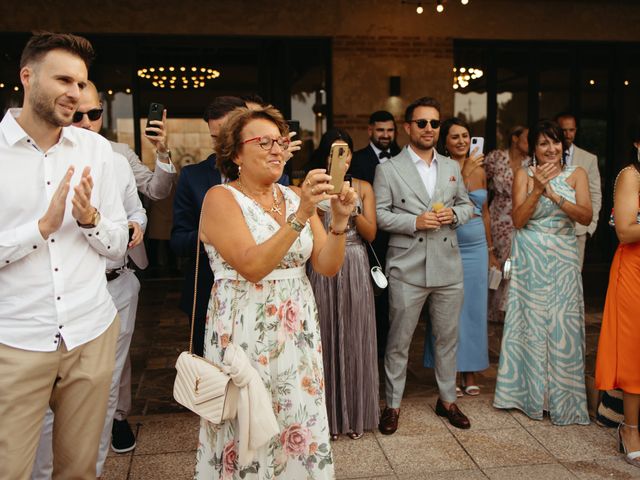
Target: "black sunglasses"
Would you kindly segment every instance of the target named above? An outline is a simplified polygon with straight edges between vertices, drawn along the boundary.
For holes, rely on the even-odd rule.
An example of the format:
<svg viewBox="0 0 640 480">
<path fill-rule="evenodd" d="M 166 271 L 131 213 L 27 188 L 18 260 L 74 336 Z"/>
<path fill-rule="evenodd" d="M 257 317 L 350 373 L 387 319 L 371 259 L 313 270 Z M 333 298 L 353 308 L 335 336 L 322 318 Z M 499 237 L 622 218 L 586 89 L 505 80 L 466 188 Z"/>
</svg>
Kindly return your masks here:
<svg viewBox="0 0 640 480">
<path fill-rule="evenodd" d="M 103 108 L 95 108 L 97 109 L 92 109 L 86 112 L 76 111 L 73 116 L 73 123 L 77 123 L 81 121 L 86 113 L 90 121 L 95 121 L 101 118 L 103 112 Z"/>
<path fill-rule="evenodd" d="M 426 128 L 427 124 L 430 124 L 433 129 L 436 129 L 440 127 L 442 121 L 434 119 L 430 120 L 423 119 L 419 119 L 417 120 L 411 120 L 411 123 L 417 123 L 415 124 L 419 127 L 418 128 L 422 129 Z"/>
</svg>

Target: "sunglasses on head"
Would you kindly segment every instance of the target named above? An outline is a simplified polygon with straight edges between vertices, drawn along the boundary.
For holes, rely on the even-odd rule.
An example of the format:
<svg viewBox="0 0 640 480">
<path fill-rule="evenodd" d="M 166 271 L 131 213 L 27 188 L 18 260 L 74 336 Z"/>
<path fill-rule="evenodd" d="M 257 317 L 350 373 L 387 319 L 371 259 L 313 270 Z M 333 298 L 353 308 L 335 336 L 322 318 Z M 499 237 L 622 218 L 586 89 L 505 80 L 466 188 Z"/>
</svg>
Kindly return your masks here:
<svg viewBox="0 0 640 480">
<path fill-rule="evenodd" d="M 97 109 L 92 109 L 86 112 L 76 111 L 73 116 L 73 123 L 77 123 L 83 120 L 85 114 L 87 115 L 90 121 L 95 121 L 101 118 L 103 112 L 103 108 L 95 108 Z"/>
<path fill-rule="evenodd" d="M 411 120 L 411 123 L 417 123 L 415 124 L 419 127 L 418 128 L 422 129 L 426 128 L 427 124 L 430 124 L 433 129 L 435 129 L 439 128 L 441 124 L 440 120 L 433 119 L 431 120 L 422 119 L 419 119 L 415 120 Z"/>
</svg>

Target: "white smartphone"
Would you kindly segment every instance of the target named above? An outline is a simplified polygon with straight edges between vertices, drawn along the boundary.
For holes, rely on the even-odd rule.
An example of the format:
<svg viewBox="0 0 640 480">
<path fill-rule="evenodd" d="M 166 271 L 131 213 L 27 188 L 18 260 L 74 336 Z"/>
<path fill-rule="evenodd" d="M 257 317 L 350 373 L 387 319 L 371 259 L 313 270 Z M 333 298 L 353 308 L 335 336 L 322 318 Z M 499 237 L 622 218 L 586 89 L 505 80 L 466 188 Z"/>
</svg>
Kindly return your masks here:
<svg viewBox="0 0 640 480">
<path fill-rule="evenodd" d="M 484 145 L 484 138 L 482 137 L 472 137 L 471 139 L 470 152 L 471 155 L 481 153 L 483 153 Z"/>
</svg>

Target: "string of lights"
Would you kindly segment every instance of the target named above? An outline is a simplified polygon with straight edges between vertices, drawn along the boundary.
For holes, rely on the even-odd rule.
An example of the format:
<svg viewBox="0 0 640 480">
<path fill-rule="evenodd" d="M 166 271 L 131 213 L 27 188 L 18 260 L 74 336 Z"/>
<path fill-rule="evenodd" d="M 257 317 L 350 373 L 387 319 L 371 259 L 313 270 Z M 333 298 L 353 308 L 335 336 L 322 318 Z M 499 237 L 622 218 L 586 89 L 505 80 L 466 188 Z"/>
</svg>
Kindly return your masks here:
<svg viewBox="0 0 640 480">
<path fill-rule="evenodd" d="M 411 0 L 401 0 L 401 4 L 407 4 L 416 5 L 416 13 L 421 15 L 424 11 L 423 3 L 427 4 L 432 2 L 430 2 L 419 0 L 415 1 Z M 447 2 L 447 0 L 435 0 L 435 9 L 437 13 L 443 13 L 445 9 L 445 5 Z M 460 0 L 460 2 L 463 6 L 468 5 L 470 0 Z"/>
</svg>

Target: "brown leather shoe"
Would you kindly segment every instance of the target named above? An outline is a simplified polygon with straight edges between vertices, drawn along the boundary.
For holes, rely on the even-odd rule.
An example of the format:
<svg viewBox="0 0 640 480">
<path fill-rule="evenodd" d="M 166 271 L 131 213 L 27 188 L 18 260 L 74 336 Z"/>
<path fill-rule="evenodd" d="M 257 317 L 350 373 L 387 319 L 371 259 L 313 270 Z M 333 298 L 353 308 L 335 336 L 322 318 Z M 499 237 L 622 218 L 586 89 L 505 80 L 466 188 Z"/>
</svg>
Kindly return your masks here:
<svg viewBox="0 0 640 480">
<path fill-rule="evenodd" d="M 398 426 L 399 414 L 400 408 L 396 409 L 388 407 L 385 407 L 380 418 L 379 429 L 380 432 L 385 435 L 390 435 L 396 432 Z"/>
<path fill-rule="evenodd" d="M 450 424 L 457 428 L 464 429 L 469 429 L 471 425 L 469 419 L 463 414 L 455 403 L 451 404 L 448 410 L 445 407 L 439 397 L 436 405 L 435 412 L 438 416 L 447 418 Z"/>
</svg>

